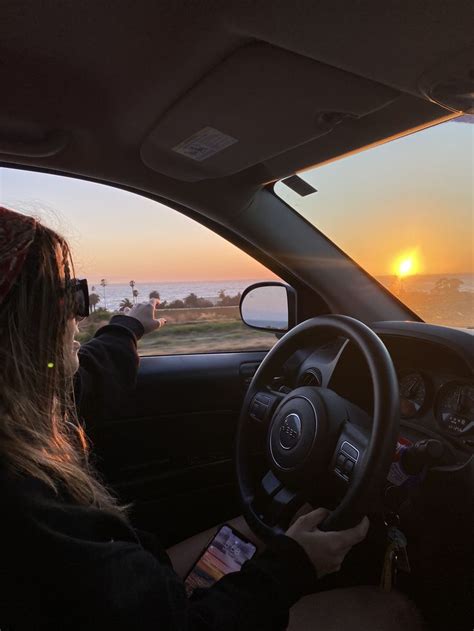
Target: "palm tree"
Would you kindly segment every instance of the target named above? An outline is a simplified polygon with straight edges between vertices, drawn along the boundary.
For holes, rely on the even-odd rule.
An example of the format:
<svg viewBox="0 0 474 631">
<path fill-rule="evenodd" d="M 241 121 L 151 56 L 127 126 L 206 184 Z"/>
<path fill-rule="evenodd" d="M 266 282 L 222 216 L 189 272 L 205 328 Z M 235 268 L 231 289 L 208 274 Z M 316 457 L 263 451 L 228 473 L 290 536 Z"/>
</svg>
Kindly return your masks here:
<svg viewBox="0 0 474 631">
<path fill-rule="evenodd" d="M 134 289 L 133 288 L 133 292 L 132 290 L 133 298 L 136 305 L 137 302 L 138 294 L 139 294 L 138 290 Z"/>
<path fill-rule="evenodd" d="M 131 280 L 129 283 L 130 286 L 132 291 L 132 297 L 134 297 L 134 290 L 135 284 L 136 284 L 134 280 Z"/>
<path fill-rule="evenodd" d="M 100 301 L 100 297 L 96 292 L 95 294 L 94 292 L 89 294 L 89 303 L 92 309 L 92 311 L 96 311 L 96 306 Z M 96 287 L 92 287 L 93 290 Z"/>
<path fill-rule="evenodd" d="M 107 285 L 108 284 L 106 279 L 104 277 L 102 280 L 101 278 L 100 284 L 103 289 L 104 302 L 104 306 L 105 310 L 107 310 L 106 295 L 106 289 L 105 289 Z"/>
<path fill-rule="evenodd" d="M 130 308 L 130 310 L 133 306 L 133 303 L 131 302 L 129 298 L 125 298 L 120 301 L 119 309 L 120 311 L 124 311 L 125 308 Z"/>
</svg>

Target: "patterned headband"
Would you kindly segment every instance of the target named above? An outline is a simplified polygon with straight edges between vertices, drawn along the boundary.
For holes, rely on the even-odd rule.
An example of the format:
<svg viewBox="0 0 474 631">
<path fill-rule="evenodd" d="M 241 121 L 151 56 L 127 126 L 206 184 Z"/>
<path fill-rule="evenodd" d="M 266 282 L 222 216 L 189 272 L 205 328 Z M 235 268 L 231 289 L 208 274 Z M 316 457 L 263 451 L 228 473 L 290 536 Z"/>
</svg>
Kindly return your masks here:
<svg viewBox="0 0 474 631">
<path fill-rule="evenodd" d="M 21 214 L 0 206 L 0 305 L 5 298 L 18 278 L 30 247 L 35 237 L 37 223 L 34 218 Z"/>
</svg>

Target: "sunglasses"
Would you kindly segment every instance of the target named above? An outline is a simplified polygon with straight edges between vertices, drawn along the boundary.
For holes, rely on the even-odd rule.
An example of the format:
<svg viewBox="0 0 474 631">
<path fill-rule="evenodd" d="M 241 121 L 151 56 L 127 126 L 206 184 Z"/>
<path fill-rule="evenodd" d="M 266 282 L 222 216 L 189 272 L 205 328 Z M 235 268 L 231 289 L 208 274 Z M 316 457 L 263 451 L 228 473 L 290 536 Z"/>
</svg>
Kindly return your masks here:
<svg viewBox="0 0 474 631">
<path fill-rule="evenodd" d="M 89 314 L 89 295 L 88 284 L 86 279 L 72 279 L 73 287 L 75 291 L 74 301 L 75 309 L 75 313 L 76 319 L 81 318 L 81 319 L 86 318 Z"/>
<path fill-rule="evenodd" d="M 73 293 L 73 311 L 72 316 L 77 320 L 81 320 L 89 316 L 89 293 L 87 279 L 77 279 L 73 278 L 68 281 Z"/>
</svg>

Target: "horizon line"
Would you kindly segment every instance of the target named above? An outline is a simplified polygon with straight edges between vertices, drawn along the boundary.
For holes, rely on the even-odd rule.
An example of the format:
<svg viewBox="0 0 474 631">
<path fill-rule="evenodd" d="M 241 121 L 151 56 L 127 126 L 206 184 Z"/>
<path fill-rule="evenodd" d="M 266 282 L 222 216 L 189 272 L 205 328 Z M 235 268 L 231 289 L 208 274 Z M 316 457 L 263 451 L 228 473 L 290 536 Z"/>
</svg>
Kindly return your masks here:
<svg viewBox="0 0 474 631">
<path fill-rule="evenodd" d="M 253 280 L 275 280 L 274 278 L 262 277 L 243 277 L 241 278 L 199 279 L 169 280 L 165 279 L 142 280 L 134 281 L 137 284 L 142 284 L 163 283 L 167 284 L 182 283 L 200 283 L 235 282 Z M 474 271 L 458 271 L 454 272 L 433 272 L 408 275 L 405 279 L 430 276 L 449 276 L 453 275 L 474 276 Z M 375 278 L 384 276 L 391 277 L 397 277 L 397 275 L 392 273 L 374 273 L 366 272 Z M 120 284 L 128 284 L 132 279 L 128 280 L 119 280 L 107 281 L 109 285 Z M 96 284 L 100 284 L 100 279 L 93 283 Z"/>
</svg>

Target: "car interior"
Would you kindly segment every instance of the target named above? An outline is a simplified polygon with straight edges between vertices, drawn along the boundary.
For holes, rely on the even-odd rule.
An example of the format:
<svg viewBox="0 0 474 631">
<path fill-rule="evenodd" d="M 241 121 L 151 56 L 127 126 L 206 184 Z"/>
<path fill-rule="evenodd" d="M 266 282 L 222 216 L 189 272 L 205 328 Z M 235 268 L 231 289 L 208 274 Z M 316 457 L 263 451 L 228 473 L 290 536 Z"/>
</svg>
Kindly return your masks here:
<svg viewBox="0 0 474 631">
<path fill-rule="evenodd" d="M 274 183 L 280 180 L 298 196 L 312 193 L 298 173 L 467 113 L 472 113 L 473 70 L 472 5 L 468 0 L 419 2 L 334 2 L 204 1 L 34 3 L 19 1 L 3 4 L 0 25 L 0 167 L 36 171 L 107 184 L 162 203 L 220 235 L 278 275 L 283 323 L 257 322 L 245 313 L 252 291 L 243 295 L 240 310 L 248 324 L 278 334 L 274 349 L 142 357 L 136 387 L 115 416 L 96 423 L 89 429 L 100 472 L 124 502 L 132 502 L 134 524 L 157 534 L 166 547 L 242 513 L 256 534 L 264 538 L 282 530 L 305 500 L 335 511 L 326 527 L 347 528 L 368 512 L 373 526 L 366 542 L 352 551 L 340 573 L 325 579 L 325 589 L 366 583 L 378 584 L 387 544 L 387 527 L 397 525 L 407 538 L 410 571 L 399 571 L 396 586 L 417 603 L 432 628 L 463 628 L 473 614 L 474 366 L 474 330 L 428 324 L 274 192 Z M 416 408 L 412 414 L 400 408 L 400 391 Z M 391 466 L 404 450 L 405 474 Z"/>
</svg>

